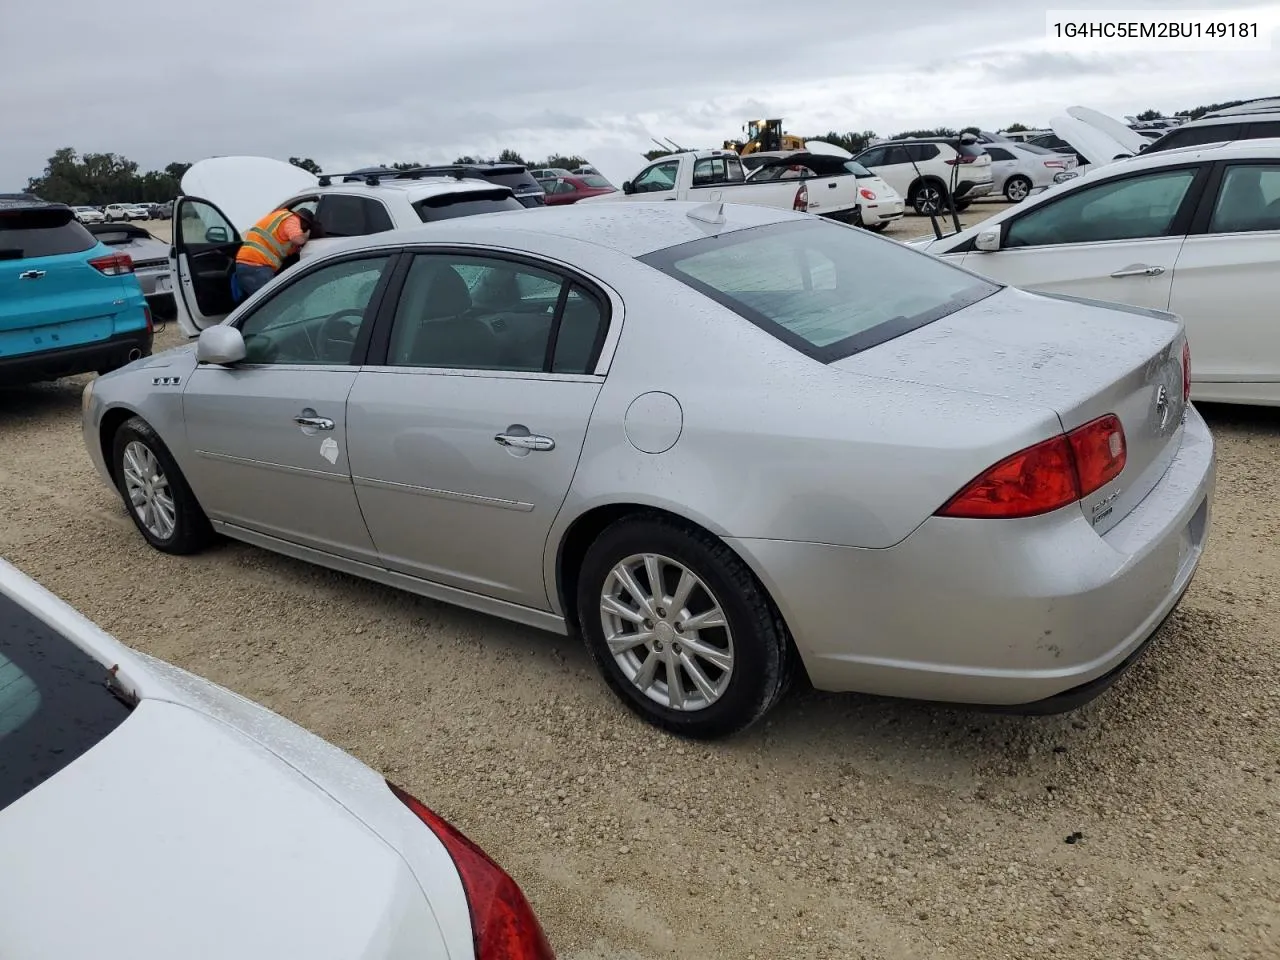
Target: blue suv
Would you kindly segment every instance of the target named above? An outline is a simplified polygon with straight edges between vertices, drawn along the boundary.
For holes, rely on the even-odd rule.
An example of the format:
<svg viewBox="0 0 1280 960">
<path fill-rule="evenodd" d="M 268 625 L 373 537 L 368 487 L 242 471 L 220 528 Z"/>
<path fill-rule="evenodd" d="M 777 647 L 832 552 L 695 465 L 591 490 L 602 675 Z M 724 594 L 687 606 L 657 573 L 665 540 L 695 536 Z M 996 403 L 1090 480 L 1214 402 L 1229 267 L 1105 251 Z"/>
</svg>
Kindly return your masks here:
<svg viewBox="0 0 1280 960">
<path fill-rule="evenodd" d="M 78 222 L 69 206 L 44 202 L 32 196 L 0 196 L 0 385 L 45 380 L 86 372 L 106 372 L 152 352 L 153 322 L 130 258 L 101 243 Z"/>
</svg>

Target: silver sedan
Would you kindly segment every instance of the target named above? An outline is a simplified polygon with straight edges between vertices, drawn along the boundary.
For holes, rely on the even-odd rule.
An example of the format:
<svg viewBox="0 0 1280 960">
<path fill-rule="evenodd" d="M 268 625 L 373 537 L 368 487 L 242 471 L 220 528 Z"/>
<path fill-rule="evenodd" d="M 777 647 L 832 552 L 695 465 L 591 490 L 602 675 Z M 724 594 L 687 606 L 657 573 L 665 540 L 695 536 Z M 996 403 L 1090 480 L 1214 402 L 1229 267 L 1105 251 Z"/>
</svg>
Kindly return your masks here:
<svg viewBox="0 0 1280 960">
<path fill-rule="evenodd" d="M 746 727 L 774 705 L 800 669 L 819 688 L 1058 712 L 1093 697 L 1134 659 L 1187 589 L 1207 538 L 1214 471 L 1214 443 L 1186 393 L 1190 357 L 1182 323 L 1174 315 L 1010 289 L 877 236 L 806 215 L 751 206 L 667 202 L 499 213 L 354 239 L 281 275 L 193 344 L 142 360 L 90 383 L 83 399 L 87 453 L 153 547 L 190 554 L 218 533 L 358 576 L 552 631 L 581 634 L 610 687 L 647 720 L 687 736 L 717 737 Z"/>
</svg>

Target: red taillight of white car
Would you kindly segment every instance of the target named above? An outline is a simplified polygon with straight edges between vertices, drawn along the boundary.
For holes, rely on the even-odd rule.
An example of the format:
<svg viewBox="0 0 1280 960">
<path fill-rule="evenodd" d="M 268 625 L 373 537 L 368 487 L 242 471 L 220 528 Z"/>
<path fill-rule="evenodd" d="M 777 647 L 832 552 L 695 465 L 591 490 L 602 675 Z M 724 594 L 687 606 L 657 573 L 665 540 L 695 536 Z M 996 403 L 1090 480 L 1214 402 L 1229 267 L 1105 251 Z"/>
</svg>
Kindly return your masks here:
<svg viewBox="0 0 1280 960">
<path fill-rule="evenodd" d="M 449 853 L 461 878 L 468 903 L 473 933 L 476 960 L 555 960 L 555 955 L 534 913 L 516 882 L 467 837 L 408 793 L 388 782 L 388 787 L 437 837 Z"/>
<path fill-rule="evenodd" d="M 793 202 L 793 210 L 800 212 L 807 212 L 809 201 L 809 195 L 807 185 L 802 184 L 797 190 Z"/>
<path fill-rule="evenodd" d="M 116 276 L 134 273 L 134 265 L 130 255 L 123 253 L 116 253 L 88 260 L 89 265 L 93 267 L 106 276 Z"/>
<path fill-rule="evenodd" d="M 1042 162 L 1046 168 L 1058 169 L 1067 170 L 1067 165 L 1065 161 L 1057 160 L 1047 160 Z"/>
<path fill-rule="evenodd" d="M 945 161 L 948 165 L 969 164 L 977 162 L 978 158 L 977 156 L 967 155 L 959 155 Z"/>
<path fill-rule="evenodd" d="M 1189 341 L 1184 340 L 1182 355 L 1183 389 L 1183 396 L 1184 402 L 1189 402 L 1191 393 L 1191 357 L 1189 345 Z"/>
<path fill-rule="evenodd" d="M 940 516 L 963 518 L 1022 518 L 1047 513 L 1078 501 L 1115 479 L 1124 469 L 1127 453 L 1123 427 L 1117 416 L 1108 414 L 1073 430 L 1027 448 L 1001 461 L 974 479 L 936 513 Z"/>
<path fill-rule="evenodd" d="M 868 188 L 860 188 L 859 192 L 861 197 L 867 200 L 872 201 L 876 200 L 877 198 L 876 194 Z"/>
</svg>

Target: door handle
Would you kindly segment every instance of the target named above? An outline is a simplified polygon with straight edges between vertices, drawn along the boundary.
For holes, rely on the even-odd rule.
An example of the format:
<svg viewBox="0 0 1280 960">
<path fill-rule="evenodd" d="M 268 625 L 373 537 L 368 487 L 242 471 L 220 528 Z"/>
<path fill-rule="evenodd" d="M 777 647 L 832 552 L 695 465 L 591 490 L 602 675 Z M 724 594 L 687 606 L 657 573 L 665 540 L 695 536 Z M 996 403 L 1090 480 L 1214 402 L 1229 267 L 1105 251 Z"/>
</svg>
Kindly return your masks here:
<svg viewBox="0 0 1280 960">
<path fill-rule="evenodd" d="M 314 428 L 320 430 L 328 431 L 335 429 L 335 424 L 333 420 L 324 417 L 299 415 L 294 417 L 294 422 L 301 426 Z"/>
<path fill-rule="evenodd" d="M 551 438 L 538 435 L 524 435 L 496 434 L 494 440 L 500 445 L 534 451 L 549 451 L 555 449 L 555 441 Z"/>
<path fill-rule="evenodd" d="M 31 269 L 19 274 L 19 279 L 39 279 L 45 277 L 47 272 L 43 270 Z"/>
<path fill-rule="evenodd" d="M 838 185 L 834 182 L 829 182 L 827 185 L 828 189 L 836 189 Z"/>
<path fill-rule="evenodd" d="M 1137 276 L 1159 276 L 1165 272 L 1164 266 L 1151 266 L 1138 264 L 1123 268 L 1110 274 L 1111 278 L 1121 278 Z"/>
</svg>

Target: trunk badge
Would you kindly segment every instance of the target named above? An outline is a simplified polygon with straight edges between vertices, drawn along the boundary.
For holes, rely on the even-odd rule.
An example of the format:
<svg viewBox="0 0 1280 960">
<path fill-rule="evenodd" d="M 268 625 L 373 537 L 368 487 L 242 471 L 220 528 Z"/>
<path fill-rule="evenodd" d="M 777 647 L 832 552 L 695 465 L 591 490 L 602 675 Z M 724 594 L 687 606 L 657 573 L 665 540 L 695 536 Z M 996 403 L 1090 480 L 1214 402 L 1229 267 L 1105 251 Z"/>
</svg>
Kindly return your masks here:
<svg viewBox="0 0 1280 960">
<path fill-rule="evenodd" d="M 1155 411 L 1159 421 L 1159 427 L 1162 431 L 1167 427 L 1171 412 L 1168 391 L 1165 385 L 1161 384 L 1158 388 L 1155 401 Z"/>
</svg>

